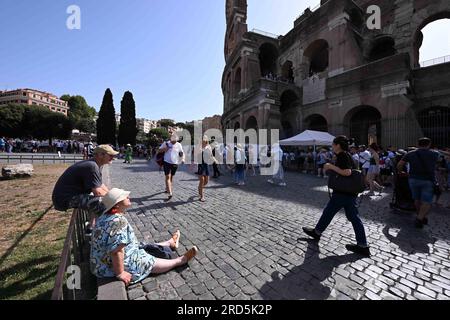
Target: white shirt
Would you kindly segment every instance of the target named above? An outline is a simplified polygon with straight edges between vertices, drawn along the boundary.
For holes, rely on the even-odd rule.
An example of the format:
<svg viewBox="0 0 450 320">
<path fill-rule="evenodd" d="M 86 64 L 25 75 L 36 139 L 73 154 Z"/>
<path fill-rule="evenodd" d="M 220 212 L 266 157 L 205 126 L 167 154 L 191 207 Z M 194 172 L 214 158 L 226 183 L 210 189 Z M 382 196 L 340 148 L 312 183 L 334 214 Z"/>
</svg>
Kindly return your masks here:
<svg viewBox="0 0 450 320">
<path fill-rule="evenodd" d="M 360 162 L 359 161 L 360 158 L 358 154 L 353 154 L 352 157 L 356 162 Z"/>
<path fill-rule="evenodd" d="M 360 158 L 360 162 L 362 166 L 362 168 L 367 169 L 370 167 L 370 161 L 371 155 L 369 151 L 367 149 L 366 151 L 359 153 Z"/>
<path fill-rule="evenodd" d="M 180 157 L 180 152 L 184 152 L 183 151 L 182 145 L 178 142 L 174 143 L 173 145 L 170 141 L 168 142 L 164 142 L 160 147 L 160 149 L 163 149 L 167 147 L 170 149 L 164 153 L 164 161 L 170 164 L 174 164 L 177 165 L 181 163 L 184 158 L 185 157 Z"/>
</svg>

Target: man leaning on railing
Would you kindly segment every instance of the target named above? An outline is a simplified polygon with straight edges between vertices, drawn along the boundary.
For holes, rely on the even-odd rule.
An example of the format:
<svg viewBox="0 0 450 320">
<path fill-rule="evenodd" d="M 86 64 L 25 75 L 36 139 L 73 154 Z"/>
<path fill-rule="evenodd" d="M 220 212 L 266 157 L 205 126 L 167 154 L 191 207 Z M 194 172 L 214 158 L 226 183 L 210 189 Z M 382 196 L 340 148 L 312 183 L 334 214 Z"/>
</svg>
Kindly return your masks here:
<svg viewBox="0 0 450 320">
<path fill-rule="evenodd" d="M 118 153 L 110 145 L 100 145 L 94 150 L 94 154 L 92 159 L 79 162 L 73 165 L 66 170 L 58 180 L 53 191 L 52 199 L 55 209 L 59 211 L 66 211 L 71 208 L 79 208 L 88 211 L 90 216 L 90 225 L 85 233 L 90 234 L 95 223 L 95 218 L 105 210 L 104 206 L 100 200 L 110 191 L 102 181 L 101 169 L 104 165 L 111 164 L 113 159 Z"/>
</svg>

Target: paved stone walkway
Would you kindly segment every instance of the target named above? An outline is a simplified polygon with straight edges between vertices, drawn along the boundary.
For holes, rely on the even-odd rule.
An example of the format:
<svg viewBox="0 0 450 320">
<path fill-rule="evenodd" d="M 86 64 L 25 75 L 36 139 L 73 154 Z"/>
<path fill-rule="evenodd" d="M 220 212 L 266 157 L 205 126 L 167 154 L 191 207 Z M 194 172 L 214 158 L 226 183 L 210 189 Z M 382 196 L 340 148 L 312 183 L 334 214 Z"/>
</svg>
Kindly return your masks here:
<svg viewBox="0 0 450 320">
<path fill-rule="evenodd" d="M 414 214 L 393 212 L 388 208 L 392 196 L 387 194 L 364 201 L 360 209 L 372 251 L 372 258 L 362 258 L 346 251 L 345 244 L 354 242 L 354 232 L 343 211 L 338 214 L 318 244 L 306 239 L 301 230 L 301 226 L 314 226 L 317 221 L 328 198 L 324 179 L 296 173 L 287 173 L 288 186 L 284 188 L 267 184 L 265 177 L 250 177 L 246 187 L 234 186 L 229 176 L 212 181 L 206 191 L 207 203 L 199 203 L 197 195 L 197 176 L 187 170 L 178 173 L 175 179 L 175 197 L 170 203 L 165 203 L 163 174 L 147 162 L 138 161 L 129 166 L 116 161 L 110 170 L 113 186 L 130 190 L 134 205 L 127 215 L 140 241 L 156 242 L 168 239 L 173 231 L 179 228 L 182 233 L 179 255 L 193 245 L 199 246 L 200 254 L 189 266 L 160 276 L 148 278 L 141 283 L 128 288 L 129 299 L 316 299 L 450 299 L 450 211 L 446 209 L 434 209 L 429 226 L 422 230 L 413 228 Z"/>
</svg>

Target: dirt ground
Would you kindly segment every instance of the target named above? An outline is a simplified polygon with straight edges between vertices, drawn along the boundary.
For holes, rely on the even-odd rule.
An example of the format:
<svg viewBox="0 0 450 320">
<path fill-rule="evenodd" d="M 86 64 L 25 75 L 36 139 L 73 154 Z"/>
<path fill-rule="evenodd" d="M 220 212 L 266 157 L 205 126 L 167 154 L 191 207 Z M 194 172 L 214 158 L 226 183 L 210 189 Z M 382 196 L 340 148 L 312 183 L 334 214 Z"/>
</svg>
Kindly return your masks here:
<svg viewBox="0 0 450 320">
<path fill-rule="evenodd" d="M 34 176 L 28 179 L 6 180 L 0 180 L 0 299 L 48 299 L 51 293 L 62 248 L 70 217 L 70 213 L 57 212 L 53 209 L 48 209 L 52 206 L 51 196 L 54 185 L 59 177 L 69 165 L 34 165 Z"/>
</svg>

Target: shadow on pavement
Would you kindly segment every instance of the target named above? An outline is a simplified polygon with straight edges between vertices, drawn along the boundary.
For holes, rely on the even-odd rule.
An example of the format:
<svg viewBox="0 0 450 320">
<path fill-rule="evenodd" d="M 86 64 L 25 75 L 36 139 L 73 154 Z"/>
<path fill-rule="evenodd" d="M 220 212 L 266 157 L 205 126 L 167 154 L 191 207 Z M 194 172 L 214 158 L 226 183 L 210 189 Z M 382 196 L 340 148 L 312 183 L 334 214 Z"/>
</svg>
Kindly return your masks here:
<svg viewBox="0 0 450 320">
<path fill-rule="evenodd" d="M 404 218 L 405 217 L 393 216 L 386 220 L 386 224 L 382 231 L 385 237 L 392 243 L 396 244 L 400 250 L 408 254 L 423 253 L 430 254 L 430 249 L 429 245 L 433 245 L 436 241 L 436 239 L 432 237 L 426 232 L 423 230 L 415 228 L 414 223 L 414 219 L 407 219 L 407 223 Z M 390 229 L 399 229 L 395 236 L 390 233 Z"/>
<path fill-rule="evenodd" d="M 304 238 L 301 238 L 300 241 L 306 241 L 308 244 L 303 265 L 293 267 L 286 276 L 280 279 L 280 274 L 277 270 L 271 274 L 272 280 L 263 285 L 260 291 L 260 295 L 266 300 L 324 300 L 330 297 L 331 289 L 327 286 L 322 284 L 323 281 L 332 276 L 332 271 L 340 265 L 354 262 L 364 258 L 356 254 L 349 254 L 341 256 L 331 256 L 324 258 L 319 258 L 320 249 L 316 241 Z"/>
</svg>

